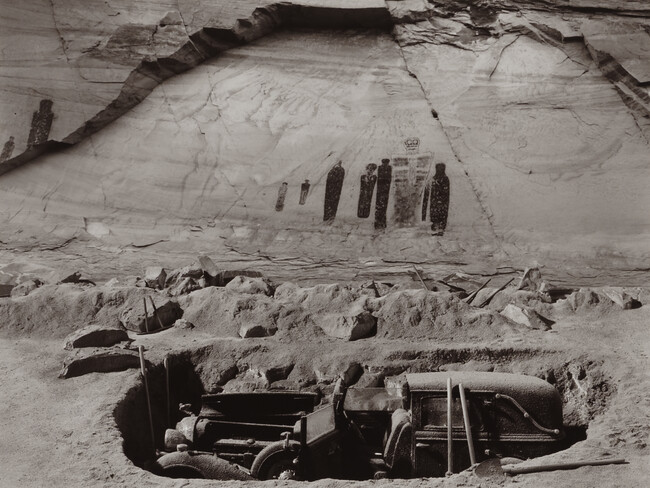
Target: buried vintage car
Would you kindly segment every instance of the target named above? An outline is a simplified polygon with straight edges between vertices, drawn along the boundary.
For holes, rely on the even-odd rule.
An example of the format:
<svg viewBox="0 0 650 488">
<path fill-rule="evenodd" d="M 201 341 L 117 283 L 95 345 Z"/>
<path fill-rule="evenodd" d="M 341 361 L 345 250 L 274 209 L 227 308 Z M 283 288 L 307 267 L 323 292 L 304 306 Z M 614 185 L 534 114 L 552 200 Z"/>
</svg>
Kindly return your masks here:
<svg viewBox="0 0 650 488">
<path fill-rule="evenodd" d="M 552 385 L 535 377 L 503 373 L 469 372 L 409 373 L 397 388 L 345 388 L 340 380 L 329 403 L 315 407 L 316 396 L 308 393 L 275 392 L 205 395 L 200 415 L 183 418 L 175 430 L 167 429 L 165 449 L 179 451 L 165 454 L 156 461 L 161 472 L 172 476 L 213 478 L 218 463 L 233 462 L 257 479 L 287 478 L 310 480 L 322 478 L 361 479 L 384 476 L 398 478 L 443 476 L 446 472 L 458 472 L 477 462 L 493 457 L 514 457 L 523 459 L 540 456 L 563 449 L 562 406 L 560 395 Z"/>
</svg>

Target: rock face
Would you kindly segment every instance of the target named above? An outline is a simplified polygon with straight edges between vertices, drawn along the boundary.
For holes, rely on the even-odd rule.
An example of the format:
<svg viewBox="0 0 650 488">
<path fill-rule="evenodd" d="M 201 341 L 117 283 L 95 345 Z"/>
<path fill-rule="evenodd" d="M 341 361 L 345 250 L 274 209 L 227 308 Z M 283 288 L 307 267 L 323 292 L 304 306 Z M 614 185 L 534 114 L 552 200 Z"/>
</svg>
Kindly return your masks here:
<svg viewBox="0 0 650 488">
<path fill-rule="evenodd" d="M 335 259 L 356 262 L 361 254 L 389 261 L 465 255 L 480 262 L 481 255 L 507 260 L 533 252 L 598 263 L 607 255 L 632 265 L 648 257 L 648 149 L 650 138 L 650 7 L 643 1 L 433 1 L 242 1 L 124 2 L 31 0 L 1 9 L 0 38 L 3 48 L 3 76 L 0 80 L 0 215 L 6 247 L 33 246 L 48 233 L 82 233 L 119 248 L 161 241 L 180 242 L 196 238 L 247 254 L 306 256 L 306 261 Z M 343 173 L 331 170 L 340 160 Z M 387 158 L 390 171 L 380 165 Z"/>
<path fill-rule="evenodd" d="M 71 350 L 75 348 L 88 347 L 107 347 L 112 346 L 122 341 L 130 340 L 125 330 L 118 328 L 113 328 L 95 325 L 89 325 L 70 334 L 64 341 L 64 349 Z"/>
</svg>

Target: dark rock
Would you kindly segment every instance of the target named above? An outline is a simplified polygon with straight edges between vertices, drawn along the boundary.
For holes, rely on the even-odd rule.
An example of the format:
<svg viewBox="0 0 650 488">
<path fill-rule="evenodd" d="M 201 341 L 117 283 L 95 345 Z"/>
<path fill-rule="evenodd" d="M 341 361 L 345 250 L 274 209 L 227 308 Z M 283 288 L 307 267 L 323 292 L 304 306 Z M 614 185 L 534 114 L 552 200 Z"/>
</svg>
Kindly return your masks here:
<svg viewBox="0 0 650 488">
<path fill-rule="evenodd" d="M 139 357 L 137 352 L 120 349 L 95 351 L 87 355 L 80 354 L 67 358 L 59 377 L 62 378 L 70 378 L 94 372 L 106 372 L 123 371 L 132 368 L 138 368 L 140 365 Z"/>
<path fill-rule="evenodd" d="M 267 325 L 252 323 L 246 323 L 241 325 L 239 331 L 239 335 L 243 338 L 266 337 L 274 335 L 277 331 L 277 326 L 271 322 Z"/>
<path fill-rule="evenodd" d="M 123 329 L 111 327 L 106 327 L 98 325 L 89 325 L 70 334 L 64 341 L 64 349 L 71 350 L 74 348 L 89 347 L 109 347 L 119 342 L 129 340 L 127 332 Z"/>
<path fill-rule="evenodd" d="M 11 292 L 15 285 L 11 284 L 0 284 L 0 297 L 7 297 L 11 296 Z"/>
</svg>

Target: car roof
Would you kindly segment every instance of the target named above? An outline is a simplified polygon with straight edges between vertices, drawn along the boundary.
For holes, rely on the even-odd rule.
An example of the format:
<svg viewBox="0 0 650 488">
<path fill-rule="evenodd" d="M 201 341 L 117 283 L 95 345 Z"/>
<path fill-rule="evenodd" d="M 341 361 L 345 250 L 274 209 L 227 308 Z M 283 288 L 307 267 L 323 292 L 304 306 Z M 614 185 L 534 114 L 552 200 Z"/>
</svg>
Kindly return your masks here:
<svg viewBox="0 0 650 488">
<path fill-rule="evenodd" d="M 557 390 L 549 383 L 537 377 L 507 373 L 459 371 L 449 372 L 415 373 L 406 375 L 407 384 L 411 393 L 424 392 L 446 392 L 447 377 L 452 379 L 452 387 L 456 388 L 460 382 L 467 391 L 490 391 L 511 397 L 535 418 L 546 426 L 561 427 L 562 423 L 562 400 Z"/>
<path fill-rule="evenodd" d="M 447 378 L 451 378 L 454 387 L 461 383 L 467 389 L 496 391 L 506 394 L 510 391 L 520 392 L 524 390 L 534 389 L 538 391 L 555 391 L 554 387 L 545 381 L 536 377 L 509 373 L 491 372 L 457 371 L 444 372 L 414 373 L 405 375 L 410 391 L 446 390 Z"/>
</svg>

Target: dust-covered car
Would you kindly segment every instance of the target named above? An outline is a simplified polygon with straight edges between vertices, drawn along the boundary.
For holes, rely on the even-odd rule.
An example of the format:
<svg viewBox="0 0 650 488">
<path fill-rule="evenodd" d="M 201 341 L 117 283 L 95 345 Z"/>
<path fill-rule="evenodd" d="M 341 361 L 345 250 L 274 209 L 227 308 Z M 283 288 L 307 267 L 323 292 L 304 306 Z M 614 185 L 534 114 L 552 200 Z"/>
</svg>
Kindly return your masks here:
<svg viewBox="0 0 650 488">
<path fill-rule="evenodd" d="M 448 471 L 457 472 L 470 466 L 470 443 L 476 462 L 492 457 L 516 457 L 524 459 L 554 452 L 563 448 L 562 405 L 560 395 L 551 384 L 534 377 L 502 373 L 469 372 L 407 373 L 403 382 L 396 388 L 347 388 L 339 382 L 329 403 L 314 407 L 315 396 L 303 393 L 254 393 L 204 396 L 204 406 L 198 416 L 187 417 L 179 422 L 176 430 L 167 430 L 166 449 L 183 451 L 188 458 L 194 452 L 213 453 L 218 457 L 237 463 L 257 479 L 290 478 L 310 480 L 324 478 L 365 479 L 382 476 L 403 478 L 441 476 Z M 173 469 L 182 471 L 182 455 L 170 452 L 157 460 L 163 472 Z M 205 470 L 193 456 L 190 473 L 203 477 L 212 477 L 210 464 L 216 457 L 205 456 Z M 470 427 L 469 439 L 465 429 L 466 421 Z"/>
</svg>

